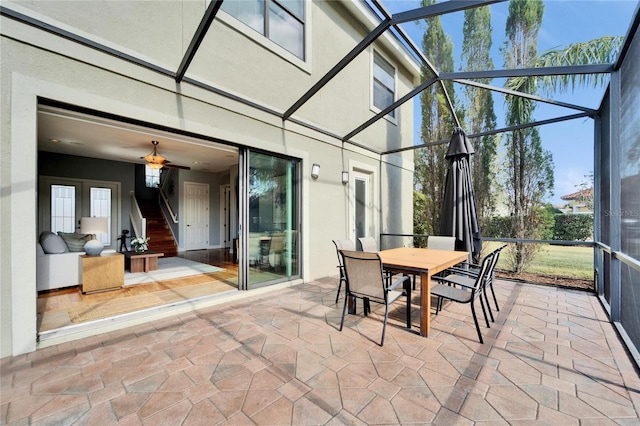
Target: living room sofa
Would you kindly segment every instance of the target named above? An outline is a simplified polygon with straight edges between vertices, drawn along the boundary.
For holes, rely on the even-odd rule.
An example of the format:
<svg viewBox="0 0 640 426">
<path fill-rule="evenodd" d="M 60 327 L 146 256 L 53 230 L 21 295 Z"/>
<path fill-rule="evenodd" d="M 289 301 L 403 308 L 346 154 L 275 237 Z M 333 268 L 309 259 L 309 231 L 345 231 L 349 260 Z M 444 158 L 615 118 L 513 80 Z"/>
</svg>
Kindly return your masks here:
<svg viewBox="0 0 640 426">
<path fill-rule="evenodd" d="M 37 247 L 37 266 L 36 277 L 37 291 L 50 290 L 79 285 L 82 283 L 82 261 L 81 256 L 86 253 L 82 249 L 84 242 L 94 237 L 88 234 L 64 234 L 64 236 L 47 231 L 41 233 Z M 102 251 L 104 253 L 115 252 L 115 250 L 110 249 Z"/>
</svg>

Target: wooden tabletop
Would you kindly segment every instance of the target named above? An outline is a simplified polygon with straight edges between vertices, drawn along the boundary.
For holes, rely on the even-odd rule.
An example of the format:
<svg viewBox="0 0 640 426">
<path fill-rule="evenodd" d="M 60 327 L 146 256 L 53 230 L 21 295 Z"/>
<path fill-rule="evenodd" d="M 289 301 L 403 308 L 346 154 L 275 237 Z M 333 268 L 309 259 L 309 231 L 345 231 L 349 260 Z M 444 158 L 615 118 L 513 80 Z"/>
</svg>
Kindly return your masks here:
<svg viewBox="0 0 640 426">
<path fill-rule="evenodd" d="M 380 257 L 385 268 L 389 268 L 398 270 L 409 273 L 420 274 L 421 280 L 421 307 L 420 334 L 428 337 L 430 326 L 431 293 L 430 292 L 431 276 L 448 268 L 469 259 L 469 253 L 461 251 L 435 250 L 436 249 L 402 247 L 393 249 L 385 250 L 379 252 Z"/>
<path fill-rule="evenodd" d="M 400 247 L 398 248 L 380 251 L 379 254 L 385 266 L 395 266 L 401 268 L 406 268 L 418 271 L 429 271 L 430 274 L 434 274 L 461 262 L 468 260 L 469 253 L 460 251 L 437 250 L 433 249 L 421 248 Z"/>
</svg>

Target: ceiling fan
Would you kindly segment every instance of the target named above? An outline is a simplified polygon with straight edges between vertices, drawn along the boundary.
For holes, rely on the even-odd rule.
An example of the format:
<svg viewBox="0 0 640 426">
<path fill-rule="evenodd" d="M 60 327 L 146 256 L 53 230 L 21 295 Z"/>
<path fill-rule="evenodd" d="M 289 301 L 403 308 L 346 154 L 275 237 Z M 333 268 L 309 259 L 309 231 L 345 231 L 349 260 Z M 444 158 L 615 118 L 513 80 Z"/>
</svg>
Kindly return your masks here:
<svg viewBox="0 0 640 426">
<path fill-rule="evenodd" d="M 162 155 L 158 154 L 157 149 L 159 142 L 155 140 L 151 141 L 153 148 L 153 152 L 145 156 L 140 158 L 146 160 L 147 166 L 153 169 L 172 168 L 190 170 L 190 167 L 186 166 L 181 166 L 172 164 Z"/>
</svg>

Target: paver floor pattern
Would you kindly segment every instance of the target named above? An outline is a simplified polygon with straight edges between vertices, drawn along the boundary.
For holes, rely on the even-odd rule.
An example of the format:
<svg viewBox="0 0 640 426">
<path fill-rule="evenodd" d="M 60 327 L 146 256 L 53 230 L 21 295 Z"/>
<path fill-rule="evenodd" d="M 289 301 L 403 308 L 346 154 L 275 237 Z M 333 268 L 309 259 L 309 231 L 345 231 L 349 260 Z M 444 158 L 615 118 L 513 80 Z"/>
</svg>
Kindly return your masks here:
<svg viewBox="0 0 640 426">
<path fill-rule="evenodd" d="M 640 424 L 640 378 L 595 295 L 586 292 L 500 281 L 495 284 L 501 309 L 490 329 L 482 328 L 486 344 L 479 344 L 468 305 L 449 304 L 434 318 L 428 339 L 403 329 L 404 314 L 402 306 L 392 313 L 384 347 L 378 346 L 382 324 L 380 309 L 368 317 L 348 314 L 343 331 L 338 332 L 343 298 L 335 305 L 336 277 L 332 277 L 141 325 L 72 342 L 1 360 L 1 424 L 101 425 L 114 424 L 172 425 L 213 424 L 305 425 L 318 424 L 541 424 L 574 425 Z M 418 304 L 415 300 L 414 324 L 419 324 Z"/>
</svg>

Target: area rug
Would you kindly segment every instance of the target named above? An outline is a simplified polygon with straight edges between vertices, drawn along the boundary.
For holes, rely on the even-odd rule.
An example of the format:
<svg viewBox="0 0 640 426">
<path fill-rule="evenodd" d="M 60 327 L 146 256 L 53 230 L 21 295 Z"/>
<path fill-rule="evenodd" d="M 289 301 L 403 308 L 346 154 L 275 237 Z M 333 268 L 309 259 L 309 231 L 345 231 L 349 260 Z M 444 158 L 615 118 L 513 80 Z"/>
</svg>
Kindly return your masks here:
<svg viewBox="0 0 640 426">
<path fill-rule="evenodd" d="M 140 310 L 164 304 L 163 300 L 153 294 L 145 294 L 141 295 L 125 297 L 106 301 L 101 303 L 90 305 L 82 305 L 68 309 L 69 318 L 72 323 L 77 323 L 109 317 L 121 314 Z"/>
<path fill-rule="evenodd" d="M 194 275 L 211 273 L 224 271 L 224 269 L 209 265 L 178 257 L 158 258 L 158 268 L 156 271 L 132 273 L 125 272 L 125 287 L 128 286 L 163 281 L 190 276 Z"/>
</svg>

